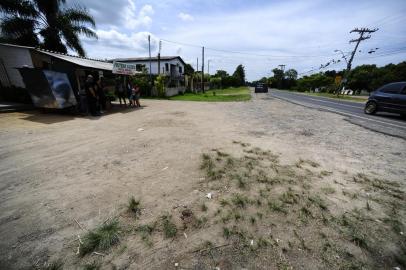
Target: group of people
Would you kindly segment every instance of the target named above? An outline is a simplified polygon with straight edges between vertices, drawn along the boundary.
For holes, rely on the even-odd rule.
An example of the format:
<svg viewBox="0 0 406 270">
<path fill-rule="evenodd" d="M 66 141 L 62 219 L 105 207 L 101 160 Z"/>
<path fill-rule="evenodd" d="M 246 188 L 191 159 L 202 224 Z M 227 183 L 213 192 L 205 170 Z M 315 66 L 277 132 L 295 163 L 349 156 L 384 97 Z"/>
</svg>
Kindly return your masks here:
<svg viewBox="0 0 406 270">
<path fill-rule="evenodd" d="M 140 98 L 140 88 L 129 80 L 128 80 L 126 84 L 123 81 L 120 77 L 116 79 L 115 91 L 115 95 L 119 98 L 120 106 L 122 106 L 124 102 L 124 106 L 127 106 L 126 99 L 127 97 L 129 104 L 129 106 L 137 107 L 141 107 L 139 100 Z"/>
<path fill-rule="evenodd" d="M 105 93 L 105 86 L 103 81 L 103 77 L 99 77 L 96 82 L 91 74 L 90 76 L 90 73 L 87 77 L 85 84 L 85 92 L 87 101 L 88 111 L 89 109 L 91 115 L 94 116 L 100 116 L 106 109 L 106 103 L 107 101 Z"/>
<path fill-rule="evenodd" d="M 89 74 L 86 79 L 85 83 L 83 99 L 81 98 L 82 107 L 82 111 L 86 113 L 89 112 L 93 116 L 99 116 L 105 112 L 107 105 L 107 100 L 105 92 L 105 84 L 102 77 L 97 78 L 97 80 L 94 79 L 93 75 Z M 121 77 L 116 78 L 115 90 L 115 94 L 118 98 L 121 106 L 123 100 L 124 106 L 127 106 L 126 100 L 127 98 L 129 102 L 129 106 L 137 107 L 141 107 L 139 100 L 140 96 L 140 88 L 129 81 L 125 84 Z"/>
</svg>

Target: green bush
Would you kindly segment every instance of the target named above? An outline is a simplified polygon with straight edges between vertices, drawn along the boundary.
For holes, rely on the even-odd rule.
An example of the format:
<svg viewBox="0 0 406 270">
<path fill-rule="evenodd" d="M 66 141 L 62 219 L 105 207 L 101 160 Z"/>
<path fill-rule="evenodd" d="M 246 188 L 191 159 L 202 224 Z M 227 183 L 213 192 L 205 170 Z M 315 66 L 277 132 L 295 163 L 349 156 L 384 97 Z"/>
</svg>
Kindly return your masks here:
<svg viewBox="0 0 406 270">
<path fill-rule="evenodd" d="M 159 97 L 165 97 L 165 77 L 164 75 L 160 75 L 156 77 L 155 82 L 155 86 L 157 90 L 157 93 Z"/>
</svg>

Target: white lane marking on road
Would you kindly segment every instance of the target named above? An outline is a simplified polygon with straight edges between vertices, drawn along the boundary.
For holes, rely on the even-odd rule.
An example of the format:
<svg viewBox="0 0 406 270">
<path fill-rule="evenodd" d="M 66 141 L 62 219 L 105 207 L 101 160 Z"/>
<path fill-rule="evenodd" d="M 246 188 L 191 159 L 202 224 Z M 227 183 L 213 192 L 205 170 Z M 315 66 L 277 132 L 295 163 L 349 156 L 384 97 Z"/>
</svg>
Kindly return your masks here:
<svg viewBox="0 0 406 270">
<path fill-rule="evenodd" d="M 327 107 L 318 105 L 318 107 L 312 106 L 314 108 L 321 108 L 326 110 L 329 111 L 354 117 L 362 119 L 380 123 L 393 126 L 404 129 L 406 129 L 406 126 L 402 126 L 384 121 L 382 121 L 365 117 L 359 116 L 354 114 L 348 113 L 342 111 L 336 110 L 331 109 Z M 297 104 L 300 104 L 305 106 L 314 105 L 310 103 L 305 104 L 296 101 Z M 285 100 L 288 101 L 287 99 L 279 97 L 280 98 Z M 310 105 L 307 105 L 308 104 Z"/>
<path fill-rule="evenodd" d="M 350 105 L 346 104 L 340 102 L 328 101 L 321 99 L 311 98 L 311 97 L 304 94 L 296 94 L 288 93 L 292 95 L 303 96 L 308 99 L 322 102 L 331 103 L 340 105 L 350 107 L 361 109 L 360 108 L 362 109 L 363 106 L 359 107 L 359 106 Z"/>
<path fill-rule="evenodd" d="M 309 98 L 309 99 L 317 101 L 329 103 L 338 104 L 342 106 L 352 107 L 354 108 L 361 109 L 362 111 L 362 106 L 360 107 L 346 104 L 338 102 L 327 101 L 319 99 L 311 98 Z"/>
</svg>

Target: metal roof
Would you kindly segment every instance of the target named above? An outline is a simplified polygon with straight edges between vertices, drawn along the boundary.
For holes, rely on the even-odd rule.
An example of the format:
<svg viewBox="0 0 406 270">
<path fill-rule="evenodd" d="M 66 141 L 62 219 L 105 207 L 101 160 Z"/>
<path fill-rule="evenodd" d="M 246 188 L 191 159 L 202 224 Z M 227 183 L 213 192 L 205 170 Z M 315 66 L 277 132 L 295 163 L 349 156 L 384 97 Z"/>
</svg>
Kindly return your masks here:
<svg viewBox="0 0 406 270">
<path fill-rule="evenodd" d="M 92 59 L 64 54 L 38 49 L 35 49 L 35 51 L 63 60 L 67 61 L 74 64 L 84 67 L 98 69 L 110 71 L 112 71 L 113 67 L 113 63 L 100 60 Z"/>
<path fill-rule="evenodd" d="M 83 67 L 112 71 L 113 67 L 113 63 L 105 61 L 96 59 L 92 59 L 78 56 L 71 55 L 55 52 L 37 48 L 33 47 L 16 45 L 14 44 L 0 43 L 0 45 L 5 46 L 21 48 L 32 50 L 41 53 L 60 59 L 77 65 Z"/>
<path fill-rule="evenodd" d="M 123 62 L 137 62 L 149 61 L 149 57 L 137 57 L 133 58 L 117 58 L 109 60 L 109 61 L 114 62 L 112 61 Z M 168 60 L 179 59 L 184 65 L 185 63 L 180 56 L 160 56 L 160 60 L 163 61 Z M 152 57 L 151 56 L 151 61 L 158 61 L 158 57 L 156 56 Z"/>
</svg>

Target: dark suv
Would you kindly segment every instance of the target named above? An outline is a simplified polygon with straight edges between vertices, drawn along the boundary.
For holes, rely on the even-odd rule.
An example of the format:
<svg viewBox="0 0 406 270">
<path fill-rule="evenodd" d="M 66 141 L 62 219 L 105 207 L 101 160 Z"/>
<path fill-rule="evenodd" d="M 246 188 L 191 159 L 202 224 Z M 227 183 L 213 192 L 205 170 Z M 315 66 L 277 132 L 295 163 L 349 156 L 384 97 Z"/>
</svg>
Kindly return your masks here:
<svg viewBox="0 0 406 270">
<path fill-rule="evenodd" d="M 404 118 L 406 115 L 406 82 L 395 82 L 383 86 L 370 94 L 370 96 L 365 106 L 364 111 L 367 114 L 374 114 L 378 111 L 382 111 L 401 114 Z"/>
<path fill-rule="evenodd" d="M 267 84 L 263 83 L 257 83 L 255 87 L 255 93 L 266 93 L 268 92 L 268 88 Z"/>
</svg>

